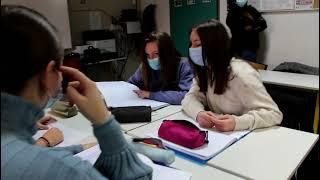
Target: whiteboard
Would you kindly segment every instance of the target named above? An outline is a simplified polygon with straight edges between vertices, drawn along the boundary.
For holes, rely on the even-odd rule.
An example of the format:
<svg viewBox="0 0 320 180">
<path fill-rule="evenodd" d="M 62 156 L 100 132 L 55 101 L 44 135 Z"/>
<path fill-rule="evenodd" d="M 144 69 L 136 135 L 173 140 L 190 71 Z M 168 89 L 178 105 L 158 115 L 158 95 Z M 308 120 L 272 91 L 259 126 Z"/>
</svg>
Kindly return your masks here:
<svg viewBox="0 0 320 180">
<path fill-rule="evenodd" d="M 62 44 L 65 49 L 72 48 L 71 40 L 70 27 L 69 19 L 68 8 L 67 0 L 2 0 L 1 5 L 9 4 L 14 5 L 22 5 L 30 8 L 35 10 L 42 14 L 57 28 L 59 36 L 60 36 Z"/>
</svg>

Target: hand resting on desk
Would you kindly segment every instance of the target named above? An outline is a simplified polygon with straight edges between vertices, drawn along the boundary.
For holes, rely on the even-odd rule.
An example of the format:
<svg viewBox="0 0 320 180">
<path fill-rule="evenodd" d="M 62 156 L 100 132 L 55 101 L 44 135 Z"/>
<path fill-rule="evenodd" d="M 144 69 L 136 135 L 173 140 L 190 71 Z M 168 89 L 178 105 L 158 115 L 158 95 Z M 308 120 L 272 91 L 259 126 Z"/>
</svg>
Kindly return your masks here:
<svg viewBox="0 0 320 180">
<path fill-rule="evenodd" d="M 219 115 L 212 113 L 214 112 L 208 111 L 203 111 L 198 113 L 196 120 L 202 128 L 211 128 L 215 130 L 225 132 L 229 131 L 233 131 L 235 127 L 235 120 L 233 116 L 231 115 L 225 114 L 224 116 L 223 114 Z"/>
<path fill-rule="evenodd" d="M 53 122 L 57 121 L 57 120 L 50 116 L 44 116 L 44 117 L 39 120 L 38 120 L 36 124 L 38 129 L 40 130 L 44 130 L 49 129 L 48 123 L 49 124 Z"/>
<path fill-rule="evenodd" d="M 55 146 L 63 141 L 64 139 L 63 133 L 57 128 L 50 128 L 43 136 L 39 138 L 36 142 L 37 145 L 45 147 L 51 147 Z"/>
</svg>

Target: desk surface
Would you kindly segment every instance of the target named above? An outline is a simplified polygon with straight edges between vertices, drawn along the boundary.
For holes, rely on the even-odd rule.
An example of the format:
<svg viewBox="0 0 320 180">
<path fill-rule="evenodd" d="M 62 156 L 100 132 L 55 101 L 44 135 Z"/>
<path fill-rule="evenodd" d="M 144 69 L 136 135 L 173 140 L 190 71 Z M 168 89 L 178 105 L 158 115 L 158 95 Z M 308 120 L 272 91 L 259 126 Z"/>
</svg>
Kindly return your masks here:
<svg viewBox="0 0 320 180">
<path fill-rule="evenodd" d="M 228 172 L 242 175 L 251 179 L 289 179 L 300 165 L 314 145 L 319 137 L 318 135 L 286 128 L 282 127 L 273 127 L 271 128 L 255 130 L 215 157 L 208 162 L 208 165 L 214 167 L 224 169 Z"/>
<path fill-rule="evenodd" d="M 176 156 L 174 164 L 170 165 L 175 168 L 180 169 L 192 173 L 192 180 L 213 179 L 236 180 L 241 180 L 241 178 L 206 165 L 199 165 Z M 80 113 L 78 115 L 71 118 L 62 118 L 53 114 L 53 115 L 59 122 L 68 127 L 82 132 L 88 134 L 87 138 L 81 139 L 81 144 L 82 143 L 96 142 L 96 138 L 94 136 L 92 131 L 92 127 L 89 121 Z M 170 108 L 165 108 L 154 112 L 153 117 L 155 119 L 159 118 L 160 119 L 166 117 L 166 113 L 175 113 L 181 110 L 181 106 L 174 106 Z M 132 138 L 132 136 L 128 134 L 124 134 L 125 138 L 128 139 Z M 80 142 L 75 142 L 76 145 Z"/>
<path fill-rule="evenodd" d="M 319 91 L 319 76 L 302 74 L 275 71 L 263 70 L 259 70 L 259 72 L 261 76 L 262 81 L 265 83 L 271 84 L 288 86 L 289 87 L 300 88 Z"/>
</svg>

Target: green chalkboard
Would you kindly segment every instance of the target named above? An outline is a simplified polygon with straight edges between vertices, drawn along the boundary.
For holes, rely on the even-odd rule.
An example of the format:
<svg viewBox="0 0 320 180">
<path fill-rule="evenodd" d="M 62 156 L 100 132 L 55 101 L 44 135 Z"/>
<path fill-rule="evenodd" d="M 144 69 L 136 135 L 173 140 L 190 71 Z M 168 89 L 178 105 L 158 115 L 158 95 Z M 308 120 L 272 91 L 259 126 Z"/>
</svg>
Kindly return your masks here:
<svg viewBox="0 0 320 180">
<path fill-rule="evenodd" d="M 188 1 L 190 2 L 190 0 L 181 0 L 178 4 L 176 0 L 170 0 L 170 17 L 171 35 L 174 41 L 177 48 L 184 56 L 188 56 L 189 33 L 193 25 L 201 22 L 207 20 L 214 18 L 217 19 L 218 17 L 218 0 L 192 0 L 196 3 L 188 6 Z"/>
</svg>

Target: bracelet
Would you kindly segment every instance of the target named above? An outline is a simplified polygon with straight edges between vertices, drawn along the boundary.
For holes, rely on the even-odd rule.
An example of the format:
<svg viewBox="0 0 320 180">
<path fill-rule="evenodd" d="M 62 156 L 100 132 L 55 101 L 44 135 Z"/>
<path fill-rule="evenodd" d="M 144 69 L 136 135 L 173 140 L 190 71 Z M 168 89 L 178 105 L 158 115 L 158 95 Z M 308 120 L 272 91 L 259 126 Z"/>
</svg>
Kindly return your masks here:
<svg viewBox="0 0 320 180">
<path fill-rule="evenodd" d="M 50 143 L 47 138 L 46 138 L 42 136 L 43 137 L 41 137 L 38 139 L 42 139 L 47 143 L 48 147 L 51 147 Z"/>
</svg>

